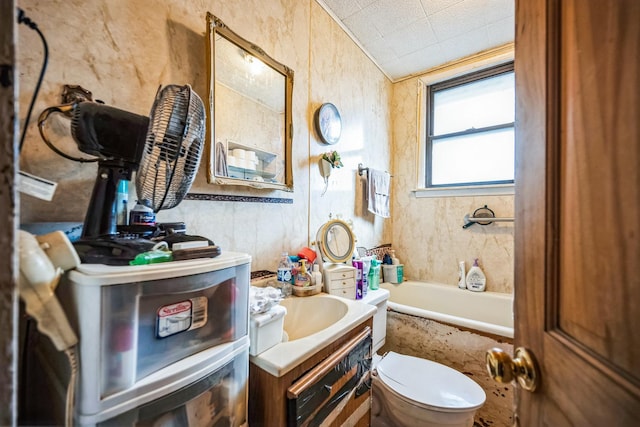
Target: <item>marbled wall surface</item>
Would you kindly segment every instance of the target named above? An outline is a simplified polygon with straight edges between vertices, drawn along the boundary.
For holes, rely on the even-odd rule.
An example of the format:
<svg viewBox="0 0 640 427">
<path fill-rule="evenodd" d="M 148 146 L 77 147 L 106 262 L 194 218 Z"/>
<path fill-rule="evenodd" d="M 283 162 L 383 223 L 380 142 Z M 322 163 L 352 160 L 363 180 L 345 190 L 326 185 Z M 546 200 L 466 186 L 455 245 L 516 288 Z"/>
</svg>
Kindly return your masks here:
<svg viewBox="0 0 640 427">
<path fill-rule="evenodd" d="M 264 49 L 268 54 L 294 70 L 293 111 L 293 159 L 294 193 L 209 185 L 206 181 L 205 158 L 191 192 L 292 198 L 292 204 L 186 200 L 175 208 L 158 214 L 158 221 L 185 221 L 188 232 L 209 237 L 225 250 L 247 252 L 253 256 L 253 270 L 273 269 L 282 250 L 294 253 L 314 240 L 317 230 L 330 214 L 354 220 L 355 232 L 363 245 L 372 246 L 391 241 L 391 221 L 361 213 L 361 196 L 356 170 L 359 162 L 384 169 L 390 166 L 390 109 L 391 84 L 330 17 L 312 0 L 270 0 L 212 1 L 149 0 L 138 2 L 123 0 L 23 0 L 18 3 L 37 24 L 49 42 L 49 63 L 20 160 L 21 169 L 59 183 L 58 190 L 51 204 L 24 195 L 21 199 L 21 218 L 23 222 L 44 221 L 83 221 L 95 177 L 96 165 L 70 162 L 56 155 L 43 144 L 36 127 L 36 116 L 46 107 L 59 104 L 62 84 L 76 84 L 92 91 L 95 98 L 122 109 L 148 115 L 157 88 L 160 84 L 189 83 L 207 103 L 206 13 L 211 12 L 237 33 Z M 313 112 L 323 102 L 335 103 L 343 114 L 342 141 L 331 147 L 343 155 L 345 167 L 334 171 L 328 192 L 322 197 L 323 182 L 318 171 L 317 160 L 328 147 L 319 142 L 313 130 Z M 40 69 L 42 49 L 36 34 L 22 26 L 19 31 L 20 116 L 23 120 Z M 50 132 L 59 148 L 74 153 L 75 145 L 70 139 L 65 119 L 51 119 Z"/>
<path fill-rule="evenodd" d="M 483 196 L 416 198 L 412 190 L 418 188 L 418 163 L 420 159 L 418 140 L 418 112 L 419 94 L 417 77 L 394 84 L 392 105 L 393 141 L 393 196 L 392 214 L 394 218 L 392 234 L 397 256 L 405 266 L 404 273 L 406 278 L 456 285 L 458 280 L 457 267 L 459 261 L 465 261 L 467 270 L 473 265 L 474 258 L 478 258 L 487 279 L 487 291 L 513 292 L 513 271 L 514 267 L 513 250 L 513 223 L 496 223 L 486 226 L 475 225 L 462 230 L 464 216 L 486 205 L 494 211 L 497 217 L 514 217 L 513 196 Z"/>
<path fill-rule="evenodd" d="M 490 378 L 485 367 L 485 352 L 491 348 L 497 347 L 513 355 L 513 346 L 508 339 L 498 339 L 485 336 L 427 319 L 395 312 L 390 310 L 387 316 L 387 328 L 386 343 L 378 352 L 393 351 L 434 361 L 462 372 L 480 385 L 486 393 L 486 402 L 475 415 L 475 427 L 507 427 L 513 425 L 514 401 L 512 384 L 499 384 Z"/>
<path fill-rule="evenodd" d="M 393 87 L 372 62 L 358 60 L 362 53 L 357 46 L 319 5 L 311 1 L 310 87 L 310 96 L 308 110 L 308 123 L 313 126 L 313 113 L 325 102 L 332 102 L 339 109 L 342 119 L 342 131 L 340 141 L 334 145 L 324 145 L 311 127 L 309 172 L 310 176 L 310 232 L 313 236 L 330 215 L 342 215 L 343 220 L 352 219 L 358 246 L 373 247 L 383 243 L 392 243 L 391 226 L 394 218 L 384 219 L 367 212 L 363 189 L 364 180 L 357 175 L 358 164 L 362 162 L 365 166 L 390 171 L 392 154 L 390 106 Z M 328 190 L 324 196 L 320 196 L 324 187 L 324 181 L 319 172 L 318 161 L 324 152 L 336 149 L 341 156 L 344 167 L 332 170 Z"/>
</svg>

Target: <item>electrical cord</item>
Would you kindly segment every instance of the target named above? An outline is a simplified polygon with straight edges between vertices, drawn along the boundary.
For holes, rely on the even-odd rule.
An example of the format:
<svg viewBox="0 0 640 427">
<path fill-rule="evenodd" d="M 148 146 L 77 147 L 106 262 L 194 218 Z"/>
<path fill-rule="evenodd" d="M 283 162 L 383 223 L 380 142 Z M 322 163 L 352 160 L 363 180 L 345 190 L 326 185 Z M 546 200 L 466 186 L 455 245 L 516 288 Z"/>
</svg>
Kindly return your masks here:
<svg viewBox="0 0 640 427">
<path fill-rule="evenodd" d="M 65 407 L 65 427 L 74 427 L 73 421 L 75 401 L 75 394 L 78 372 L 78 361 L 77 346 L 72 346 L 64 350 L 64 352 L 68 359 L 70 370 L 70 376 L 67 388 Z M 32 330 L 36 322 L 32 317 L 27 317 L 25 336 L 22 353 L 24 358 L 24 355 L 31 344 L 29 340 L 32 335 L 31 329 Z M 23 363 L 21 371 L 21 384 L 27 384 L 27 363 Z M 23 395 L 21 399 L 22 400 L 26 399 L 26 395 Z"/>
<path fill-rule="evenodd" d="M 43 44 L 43 62 L 39 77 L 31 100 L 25 120 L 19 145 L 19 152 L 21 152 L 32 112 L 46 69 L 48 61 L 48 46 L 45 38 L 43 34 L 39 29 L 36 23 L 26 16 L 24 12 L 21 8 L 17 8 L 18 12 L 17 20 L 18 24 L 23 24 L 37 32 L 41 39 Z"/>
<path fill-rule="evenodd" d="M 67 388 L 65 415 L 65 427 L 73 427 L 73 422 L 75 394 L 75 387 L 77 379 L 78 370 L 77 349 L 75 345 L 64 350 L 67 356 L 71 370 L 69 381 Z"/>
<path fill-rule="evenodd" d="M 53 144 L 49 139 L 45 131 L 45 125 L 51 113 L 70 114 L 77 106 L 76 102 L 47 108 L 40 115 L 38 121 L 38 126 L 41 137 L 47 146 L 53 151 L 59 155 L 69 160 L 84 163 L 96 162 L 102 160 L 107 160 L 109 159 L 97 158 L 84 158 L 72 156 L 63 152 L 55 146 Z"/>
<path fill-rule="evenodd" d="M 26 16 L 24 10 L 17 8 L 18 12 L 17 20 L 18 24 L 23 24 L 37 32 L 41 39 L 43 44 L 43 62 L 39 77 L 34 90 L 34 93 L 31 100 L 24 123 L 19 145 L 19 154 L 23 147 L 26 134 L 34 106 L 36 100 L 41 86 L 48 62 L 48 45 L 43 34 L 39 29 L 36 23 Z M 44 125 L 50 109 L 47 109 L 40 119 L 38 124 L 40 133 L 46 145 L 53 151 L 59 155 L 70 160 L 85 163 L 96 162 L 100 160 L 99 158 L 91 158 L 91 159 L 76 157 L 66 154 L 54 146 L 45 135 L 44 130 Z M 61 109 L 65 112 L 71 110 L 74 105 L 70 104 L 69 106 L 63 106 L 57 108 L 59 113 Z"/>
</svg>

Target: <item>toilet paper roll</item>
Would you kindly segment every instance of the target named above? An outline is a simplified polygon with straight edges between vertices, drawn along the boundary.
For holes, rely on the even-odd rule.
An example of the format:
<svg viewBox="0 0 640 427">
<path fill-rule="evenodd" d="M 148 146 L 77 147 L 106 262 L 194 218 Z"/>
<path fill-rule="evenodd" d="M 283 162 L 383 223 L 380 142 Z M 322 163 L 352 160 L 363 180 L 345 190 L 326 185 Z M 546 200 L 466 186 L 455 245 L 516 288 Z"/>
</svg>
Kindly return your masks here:
<svg viewBox="0 0 640 427">
<path fill-rule="evenodd" d="M 238 159 L 245 159 L 246 154 L 246 150 L 237 148 L 232 150 L 233 156 L 237 158 Z"/>
<path fill-rule="evenodd" d="M 250 170 L 256 170 L 256 166 L 255 162 L 249 159 L 244 159 L 244 165 L 245 169 Z"/>
</svg>

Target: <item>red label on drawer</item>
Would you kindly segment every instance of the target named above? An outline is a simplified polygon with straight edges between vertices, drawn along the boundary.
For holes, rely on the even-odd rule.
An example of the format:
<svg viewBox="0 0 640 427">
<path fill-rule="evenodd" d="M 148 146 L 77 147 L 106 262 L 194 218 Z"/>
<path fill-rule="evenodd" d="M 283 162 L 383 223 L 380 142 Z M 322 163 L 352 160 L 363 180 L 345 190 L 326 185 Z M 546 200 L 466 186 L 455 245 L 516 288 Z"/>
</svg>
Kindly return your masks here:
<svg viewBox="0 0 640 427">
<path fill-rule="evenodd" d="M 164 317 L 174 315 L 181 313 L 190 311 L 192 306 L 191 301 L 184 301 L 177 303 L 173 304 L 162 307 L 158 310 L 158 317 Z"/>
</svg>

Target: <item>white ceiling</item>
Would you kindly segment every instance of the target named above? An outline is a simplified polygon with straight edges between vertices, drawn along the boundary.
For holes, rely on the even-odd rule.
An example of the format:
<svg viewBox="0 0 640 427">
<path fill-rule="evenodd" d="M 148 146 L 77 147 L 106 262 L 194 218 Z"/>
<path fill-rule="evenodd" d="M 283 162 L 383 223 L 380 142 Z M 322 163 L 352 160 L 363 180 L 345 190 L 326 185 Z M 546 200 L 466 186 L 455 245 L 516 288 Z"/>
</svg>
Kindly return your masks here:
<svg viewBox="0 0 640 427">
<path fill-rule="evenodd" d="M 489 49 L 507 44 L 514 41 L 514 0 L 316 0 L 342 27 L 361 48 L 393 82 L 409 76 L 420 74 L 434 67 Z"/>
</svg>

